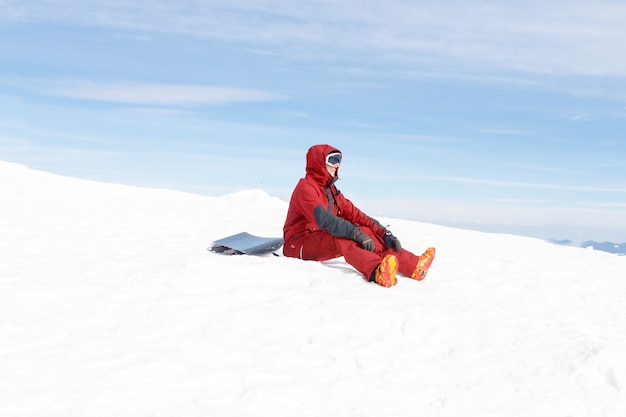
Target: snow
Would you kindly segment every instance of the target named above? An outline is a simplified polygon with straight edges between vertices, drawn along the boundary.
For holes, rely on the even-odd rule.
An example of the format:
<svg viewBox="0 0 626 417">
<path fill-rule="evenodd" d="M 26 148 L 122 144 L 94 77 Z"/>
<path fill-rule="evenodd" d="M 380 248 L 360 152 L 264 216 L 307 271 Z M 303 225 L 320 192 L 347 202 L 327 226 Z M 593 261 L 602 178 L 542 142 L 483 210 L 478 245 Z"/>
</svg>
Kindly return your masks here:
<svg viewBox="0 0 626 417">
<path fill-rule="evenodd" d="M 0 416 L 417 416 L 626 416 L 626 258 L 598 251 L 555 245 L 531 238 L 477 232 L 382 217 L 406 247 L 420 253 L 429 245 L 437 246 L 437 258 L 423 283 L 403 278 L 390 290 L 364 281 L 342 258 L 321 264 L 282 257 L 223 256 L 206 251 L 212 241 L 244 230 L 264 236 L 280 236 L 287 203 L 256 189 L 219 197 L 77 180 L 34 170 L 0 161 Z"/>
</svg>

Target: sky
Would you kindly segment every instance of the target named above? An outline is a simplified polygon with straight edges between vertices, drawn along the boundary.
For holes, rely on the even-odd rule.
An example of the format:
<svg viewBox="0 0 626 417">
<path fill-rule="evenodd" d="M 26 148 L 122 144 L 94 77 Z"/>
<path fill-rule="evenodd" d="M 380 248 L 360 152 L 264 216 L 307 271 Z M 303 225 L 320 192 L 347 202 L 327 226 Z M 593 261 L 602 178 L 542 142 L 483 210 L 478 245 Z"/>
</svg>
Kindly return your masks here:
<svg viewBox="0 0 626 417">
<path fill-rule="evenodd" d="M 0 0 L 0 160 L 20 163 L 33 168 L 76 177 L 219 196 L 244 189 L 261 189 L 286 201 L 304 171 L 306 150 L 313 144 L 328 143 L 341 149 L 344 155 L 338 188 L 367 214 L 560 239 L 626 241 L 626 32 L 626 5 L 617 1 L 451 1 L 447 2 L 405 1 L 243 1 L 146 0 L 138 1 Z"/>
</svg>

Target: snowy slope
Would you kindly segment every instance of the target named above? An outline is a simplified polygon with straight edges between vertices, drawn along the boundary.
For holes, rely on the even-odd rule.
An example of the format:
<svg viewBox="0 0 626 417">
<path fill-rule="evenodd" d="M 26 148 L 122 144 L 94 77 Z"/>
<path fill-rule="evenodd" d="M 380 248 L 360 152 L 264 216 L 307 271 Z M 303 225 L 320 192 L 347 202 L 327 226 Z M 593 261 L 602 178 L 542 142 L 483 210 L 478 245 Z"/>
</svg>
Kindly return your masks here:
<svg viewBox="0 0 626 417">
<path fill-rule="evenodd" d="M 439 253 L 425 282 L 402 279 L 390 290 L 366 282 L 341 259 L 322 264 L 280 257 L 221 256 L 206 251 L 211 241 L 242 230 L 261 235 L 280 236 L 287 203 L 254 190 L 216 198 L 171 191 L 130 187 L 65 178 L 0 161 L 0 416 L 417 416 L 625 416 L 626 407 L 626 258 L 591 250 L 558 246 L 530 238 L 474 232 L 382 217 L 406 247 L 420 252 L 433 244 Z"/>
</svg>

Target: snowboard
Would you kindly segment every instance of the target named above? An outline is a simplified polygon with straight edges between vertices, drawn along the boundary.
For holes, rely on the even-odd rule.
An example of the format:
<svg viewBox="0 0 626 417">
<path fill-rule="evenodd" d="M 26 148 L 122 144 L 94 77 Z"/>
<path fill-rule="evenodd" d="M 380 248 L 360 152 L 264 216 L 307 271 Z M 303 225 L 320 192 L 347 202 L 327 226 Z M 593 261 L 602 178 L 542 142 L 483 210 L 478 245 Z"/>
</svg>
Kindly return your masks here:
<svg viewBox="0 0 626 417">
<path fill-rule="evenodd" d="M 237 234 L 220 239 L 213 242 L 211 247 L 208 248 L 210 251 L 226 255 L 244 254 L 251 255 L 261 255 L 274 252 L 283 245 L 283 238 L 263 237 L 250 234 L 246 232 L 242 232 Z"/>
</svg>

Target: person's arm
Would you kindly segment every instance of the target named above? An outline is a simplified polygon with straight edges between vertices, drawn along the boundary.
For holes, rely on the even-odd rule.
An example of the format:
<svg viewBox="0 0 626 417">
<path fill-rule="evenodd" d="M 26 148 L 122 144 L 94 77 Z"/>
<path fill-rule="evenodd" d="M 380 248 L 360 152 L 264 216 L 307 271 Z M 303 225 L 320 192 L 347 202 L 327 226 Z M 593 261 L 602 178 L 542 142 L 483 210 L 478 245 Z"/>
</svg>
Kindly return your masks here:
<svg viewBox="0 0 626 417">
<path fill-rule="evenodd" d="M 360 228 L 349 221 L 334 214 L 328 210 L 328 206 L 320 204 L 321 201 L 327 202 L 327 194 L 315 187 L 306 183 L 303 183 L 297 194 L 296 202 L 298 210 L 304 215 L 309 224 L 316 225 L 318 229 L 327 231 L 334 236 L 354 240 L 362 247 L 367 250 L 374 251 L 374 243 L 370 236 L 362 232 Z"/>
<path fill-rule="evenodd" d="M 291 199 L 296 205 L 297 209 L 306 219 L 311 228 L 316 228 L 320 230 L 325 230 L 337 237 L 352 238 L 356 226 L 347 220 L 334 215 L 328 210 L 327 203 L 328 197 L 324 191 L 312 185 L 305 181 L 298 186 L 296 197 Z"/>
</svg>

